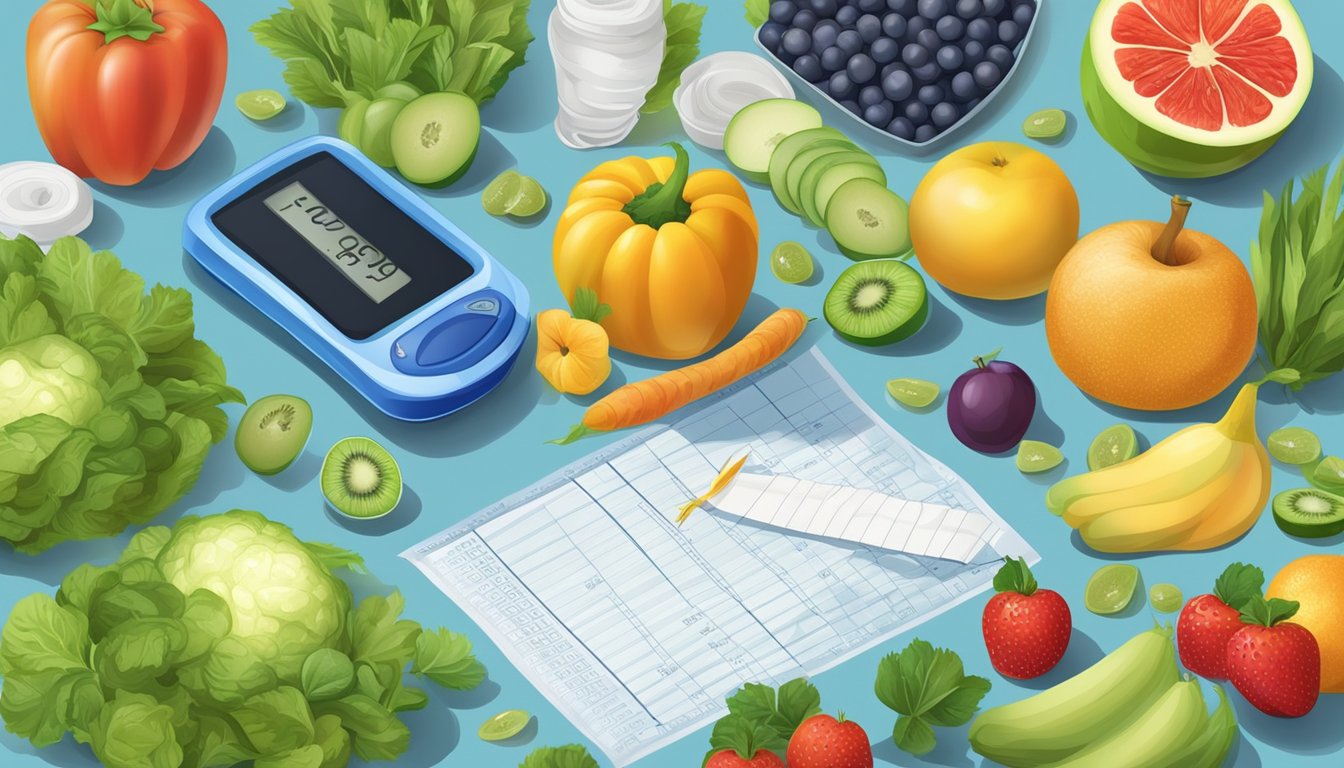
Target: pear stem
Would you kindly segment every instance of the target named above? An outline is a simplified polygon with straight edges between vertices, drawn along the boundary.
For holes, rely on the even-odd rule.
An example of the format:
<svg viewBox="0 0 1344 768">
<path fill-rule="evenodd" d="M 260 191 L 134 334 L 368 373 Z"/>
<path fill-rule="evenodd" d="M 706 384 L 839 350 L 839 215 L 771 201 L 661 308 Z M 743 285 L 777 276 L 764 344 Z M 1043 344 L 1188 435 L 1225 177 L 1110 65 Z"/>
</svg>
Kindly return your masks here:
<svg viewBox="0 0 1344 768">
<path fill-rule="evenodd" d="M 1191 202 L 1175 194 L 1171 201 L 1171 216 L 1165 228 L 1158 239 L 1152 247 L 1151 254 L 1155 260 L 1168 266 L 1174 266 L 1171 258 L 1174 245 L 1186 222 L 1191 206 Z"/>
</svg>

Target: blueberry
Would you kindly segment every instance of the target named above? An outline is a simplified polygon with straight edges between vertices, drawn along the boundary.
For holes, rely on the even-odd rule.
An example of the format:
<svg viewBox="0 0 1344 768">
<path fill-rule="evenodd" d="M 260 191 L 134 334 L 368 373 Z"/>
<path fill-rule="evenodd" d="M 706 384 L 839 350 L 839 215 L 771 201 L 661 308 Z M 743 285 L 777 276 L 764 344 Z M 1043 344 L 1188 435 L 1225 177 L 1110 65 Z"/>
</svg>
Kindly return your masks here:
<svg viewBox="0 0 1344 768">
<path fill-rule="evenodd" d="M 918 143 L 925 143 L 937 136 L 938 131 L 933 125 L 925 124 L 917 127 L 915 132 L 914 141 Z"/>
<path fill-rule="evenodd" d="M 915 43 L 912 43 L 905 46 L 902 50 L 901 58 L 904 63 L 911 67 L 917 67 L 926 64 L 929 60 L 929 53 L 927 49 L 922 46 Z"/>
<path fill-rule="evenodd" d="M 994 25 L 988 18 L 978 18 L 969 22 L 966 26 L 966 35 L 972 40 L 987 44 L 992 44 L 997 38 L 997 33 Z"/>
<path fill-rule="evenodd" d="M 981 16 L 984 12 L 984 7 L 981 0 L 958 0 L 955 9 L 956 14 L 963 20 L 968 21 Z"/>
<path fill-rule="evenodd" d="M 857 116 L 862 117 L 862 108 L 856 101 L 850 100 L 842 101 L 840 105 L 844 108 Z"/>
<path fill-rule="evenodd" d="M 896 118 L 890 122 L 886 128 L 887 132 L 897 137 L 908 141 L 913 139 L 915 130 L 913 124 L 906 118 L 902 116 Z"/>
<path fill-rule="evenodd" d="M 857 5 L 860 10 L 865 13 L 874 13 L 883 10 L 887 5 L 884 0 L 859 0 Z"/>
<path fill-rule="evenodd" d="M 967 102 L 964 106 L 965 112 L 969 114 L 972 111 L 980 104 L 982 99 L 980 97 L 976 97 Z"/>
<path fill-rule="evenodd" d="M 918 94 L 918 100 L 927 106 L 931 107 L 943 101 L 945 97 L 944 89 L 940 86 L 936 84 L 930 84 L 920 87 Z"/>
<path fill-rule="evenodd" d="M 870 44 L 882 36 L 882 27 L 881 20 L 875 15 L 869 14 L 865 14 L 858 19 L 855 25 L 855 30 L 858 32 L 865 43 Z"/>
<path fill-rule="evenodd" d="M 879 103 L 869 106 L 865 108 L 863 116 L 866 122 L 877 127 L 882 127 L 886 125 L 893 119 L 894 113 L 893 105 L 889 102 L 885 100 Z"/>
<path fill-rule="evenodd" d="M 837 72 L 843 70 L 847 64 L 848 58 L 841 49 L 835 46 L 831 46 L 823 51 L 820 57 L 820 62 L 821 66 L 826 72 L 831 73 Z"/>
<path fill-rule="evenodd" d="M 912 74 L 916 80 L 922 83 L 929 83 L 938 80 L 943 74 L 942 70 L 933 60 L 921 66 L 911 69 Z"/>
<path fill-rule="evenodd" d="M 942 40 L 949 42 L 957 41 L 962 37 L 965 30 L 965 25 L 963 21 L 955 16 L 948 15 L 938 20 L 935 26 L 936 32 Z"/>
<path fill-rule="evenodd" d="M 944 42 L 939 36 L 935 30 L 930 29 L 920 31 L 916 37 L 916 42 L 926 48 L 932 55 Z"/>
<path fill-rule="evenodd" d="M 853 95 L 855 91 L 855 87 L 845 71 L 837 71 L 830 78 L 827 84 L 827 89 L 830 95 L 836 99 L 847 99 Z"/>
<path fill-rule="evenodd" d="M 796 13 L 791 23 L 792 28 L 799 29 L 810 32 L 818 22 L 818 17 L 814 12 L 808 9 L 804 9 Z"/>
<path fill-rule="evenodd" d="M 899 40 L 903 38 L 906 33 L 907 27 L 907 22 L 906 18 L 898 13 L 893 12 L 887 14 L 882 21 L 882 26 L 883 34 L 894 40 Z"/>
<path fill-rule="evenodd" d="M 822 80 L 824 76 L 823 70 L 817 56 L 811 53 L 807 53 L 798 57 L 794 62 L 792 67 L 795 72 L 809 82 L 817 82 Z"/>
<path fill-rule="evenodd" d="M 859 17 L 861 13 L 857 6 L 847 5 L 838 9 L 834 20 L 846 28 L 852 27 Z"/>
<path fill-rule="evenodd" d="M 887 98 L 897 102 L 906 100 L 911 96 L 914 90 L 914 81 L 908 72 L 897 70 L 883 78 L 881 87 Z"/>
<path fill-rule="evenodd" d="M 782 46 L 783 50 L 795 56 L 799 56 L 811 50 L 811 38 L 808 32 L 801 29 L 789 29 L 783 36 L 782 41 Z"/>
<path fill-rule="evenodd" d="M 1021 40 L 1021 31 L 1017 23 L 1011 20 L 1004 20 L 999 23 L 997 32 L 998 38 L 1001 42 L 1010 47 L 1014 46 Z"/>
<path fill-rule="evenodd" d="M 986 50 L 983 44 L 977 41 L 969 40 L 963 44 L 962 48 L 964 59 L 963 64 L 963 68 L 968 70 L 972 68 L 977 64 L 984 60 L 986 54 Z"/>
<path fill-rule="evenodd" d="M 960 117 L 960 113 L 956 106 L 946 102 L 942 102 L 934 106 L 931 112 L 931 119 L 933 124 L 940 129 L 945 129 L 953 125 Z"/>
<path fill-rule="evenodd" d="M 1005 0 L 983 0 L 984 12 L 986 15 L 993 16 L 997 15 L 1003 11 L 1006 5 Z"/>
<path fill-rule="evenodd" d="M 985 59 L 997 65 L 1002 71 L 1006 71 L 1011 68 L 1015 60 L 1013 53 L 1009 48 L 1003 45 L 996 44 L 989 47 L 986 52 Z"/>
<path fill-rule="evenodd" d="M 949 5 L 947 0 L 918 0 L 917 4 L 919 15 L 930 20 L 936 20 L 948 14 L 949 10 Z"/>
<path fill-rule="evenodd" d="M 932 21 L 921 16 L 907 17 L 907 29 L 905 38 L 906 42 L 913 41 L 919 33 L 925 30 L 932 29 L 934 25 Z"/>
<path fill-rule="evenodd" d="M 865 54 L 860 53 L 851 57 L 847 66 L 847 71 L 850 78 L 856 84 L 868 83 L 876 77 L 877 67 L 872 58 Z"/>
<path fill-rule="evenodd" d="M 890 10 L 908 16 L 912 16 L 916 5 L 915 0 L 887 0 L 886 7 Z"/>
<path fill-rule="evenodd" d="M 870 48 L 869 54 L 875 62 L 881 65 L 885 65 L 894 61 L 899 58 L 901 52 L 901 48 L 900 44 L 889 38 L 884 37 L 875 41 Z"/>
<path fill-rule="evenodd" d="M 1035 7 L 1031 4 L 1024 3 L 1014 7 L 1012 13 L 1012 18 L 1020 27 L 1024 29 L 1029 26 L 1035 16 Z"/>
<path fill-rule="evenodd" d="M 886 101 L 886 97 L 881 87 L 874 85 L 869 85 L 861 89 L 859 93 L 858 100 L 862 106 L 867 107 Z"/>
<path fill-rule="evenodd" d="M 837 0 L 810 0 L 806 3 L 806 7 L 813 11 L 820 18 L 833 18 L 836 13 L 838 8 L 838 4 Z"/>
<path fill-rule="evenodd" d="M 917 126 L 925 124 L 929 118 L 929 111 L 927 106 L 918 101 L 910 101 L 905 103 L 903 110 L 904 116 L 912 123 Z"/>
<path fill-rule="evenodd" d="M 848 56 L 852 56 L 860 52 L 863 48 L 863 42 L 858 32 L 853 30 L 845 30 L 838 35 L 835 44 Z"/>
<path fill-rule="evenodd" d="M 818 54 L 834 45 L 836 38 L 840 31 L 839 25 L 832 20 L 826 20 L 818 23 L 811 33 L 812 41 L 812 52 Z"/>
<path fill-rule="evenodd" d="M 1002 79 L 1002 71 L 996 64 L 990 61 L 986 61 L 979 64 L 974 68 L 973 73 L 976 84 L 982 89 L 986 91 L 990 90 L 997 86 Z"/>
<path fill-rule="evenodd" d="M 964 59 L 964 55 L 962 49 L 958 46 L 949 44 L 939 49 L 934 59 L 944 71 L 956 71 L 962 66 Z"/>
<path fill-rule="evenodd" d="M 771 52 L 778 52 L 780 48 L 782 37 L 786 29 L 782 24 L 772 21 L 768 21 L 762 26 L 759 33 L 760 42 Z"/>
<path fill-rule="evenodd" d="M 897 61 L 883 66 L 879 72 L 879 82 L 883 82 L 895 72 L 904 72 L 908 75 L 908 71 L 903 63 Z"/>
<path fill-rule="evenodd" d="M 964 101 L 971 99 L 979 95 L 980 91 L 971 72 L 963 71 L 953 76 L 951 83 L 951 89 L 954 96 Z"/>
<path fill-rule="evenodd" d="M 790 0 L 776 0 L 769 6 L 769 19 L 780 24 L 787 24 L 791 21 L 798 10 L 795 3 Z"/>
</svg>

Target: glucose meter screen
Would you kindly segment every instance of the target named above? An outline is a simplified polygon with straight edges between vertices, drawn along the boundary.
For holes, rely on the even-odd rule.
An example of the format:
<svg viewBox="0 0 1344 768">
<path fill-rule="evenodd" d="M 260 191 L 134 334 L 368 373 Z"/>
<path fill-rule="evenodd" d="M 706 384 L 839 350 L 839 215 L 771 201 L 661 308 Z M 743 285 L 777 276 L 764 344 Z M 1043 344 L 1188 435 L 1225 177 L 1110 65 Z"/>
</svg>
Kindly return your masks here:
<svg viewBox="0 0 1344 768">
<path fill-rule="evenodd" d="M 411 281 L 411 277 L 386 255 L 359 233 L 305 186 L 297 180 L 266 198 L 265 205 L 308 242 L 316 250 L 326 256 L 328 261 L 372 300 L 380 304 Z"/>
</svg>

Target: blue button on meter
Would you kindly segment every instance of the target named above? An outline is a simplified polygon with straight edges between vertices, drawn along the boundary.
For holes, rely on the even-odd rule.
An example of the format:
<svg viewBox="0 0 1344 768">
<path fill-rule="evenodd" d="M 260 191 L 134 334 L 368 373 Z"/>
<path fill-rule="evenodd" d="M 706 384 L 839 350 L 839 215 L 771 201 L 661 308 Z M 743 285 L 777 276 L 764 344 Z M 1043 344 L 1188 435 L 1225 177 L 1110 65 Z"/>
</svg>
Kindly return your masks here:
<svg viewBox="0 0 1344 768">
<path fill-rule="evenodd" d="M 530 327 L 527 292 L 518 279 L 421 198 L 349 144 L 331 137 L 305 139 L 265 158 L 207 195 L 190 210 L 184 229 L 184 247 L 203 268 L 285 330 L 383 412 L 406 421 L 431 421 L 468 405 L 498 385 L 517 358 Z"/>
</svg>

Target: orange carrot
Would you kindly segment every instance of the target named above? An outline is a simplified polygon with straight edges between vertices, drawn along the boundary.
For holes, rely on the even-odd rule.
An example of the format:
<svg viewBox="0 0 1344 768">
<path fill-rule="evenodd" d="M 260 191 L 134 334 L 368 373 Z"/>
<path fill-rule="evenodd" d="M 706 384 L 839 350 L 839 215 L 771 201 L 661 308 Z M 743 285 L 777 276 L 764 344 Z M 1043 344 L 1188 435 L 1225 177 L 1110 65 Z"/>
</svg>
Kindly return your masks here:
<svg viewBox="0 0 1344 768">
<path fill-rule="evenodd" d="M 800 338 L 810 319 L 805 314 L 795 309 L 781 309 L 772 314 L 736 344 L 712 358 L 638 382 L 622 386 L 589 407 L 581 423 L 563 439 L 551 442 L 565 445 L 593 433 L 618 430 L 650 423 L 682 407 L 728 386 L 776 360 Z"/>
</svg>

